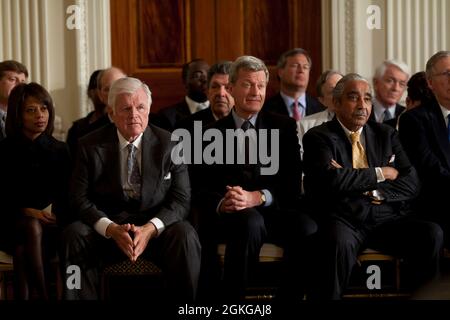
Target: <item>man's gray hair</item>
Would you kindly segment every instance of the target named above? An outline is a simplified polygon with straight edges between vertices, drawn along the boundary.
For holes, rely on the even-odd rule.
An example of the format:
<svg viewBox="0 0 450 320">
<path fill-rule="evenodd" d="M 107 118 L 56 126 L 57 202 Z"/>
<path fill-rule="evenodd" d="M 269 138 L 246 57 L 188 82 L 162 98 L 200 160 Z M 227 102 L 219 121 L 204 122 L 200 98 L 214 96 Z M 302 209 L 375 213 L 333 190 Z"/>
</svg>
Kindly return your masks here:
<svg viewBox="0 0 450 320">
<path fill-rule="evenodd" d="M 122 78 L 114 81 L 110 89 L 108 97 L 108 105 L 112 107 L 114 113 L 116 107 L 115 105 L 116 97 L 121 94 L 134 94 L 138 89 L 142 88 L 146 94 L 148 99 L 148 108 L 150 108 L 152 101 L 151 96 L 151 92 L 148 86 L 137 78 L 128 77 Z"/>
<path fill-rule="evenodd" d="M 426 66 L 426 75 L 427 79 L 429 79 L 433 76 L 434 72 L 434 67 L 439 60 L 443 58 L 450 57 L 450 51 L 440 51 L 436 53 L 427 61 Z"/>
<path fill-rule="evenodd" d="M 255 57 L 251 56 L 240 56 L 232 63 L 230 71 L 230 82 L 234 84 L 237 80 L 239 71 L 241 70 L 258 72 L 259 71 L 264 71 L 266 78 L 266 84 L 269 80 L 269 72 L 266 66 L 263 61 Z"/>
<path fill-rule="evenodd" d="M 401 61 L 392 59 L 390 60 L 386 60 L 382 62 L 382 64 L 377 67 L 375 71 L 374 78 L 375 79 L 381 79 L 384 75 L 388 66 L 393 66 L 397 68 L 407 75 L 408 79 L 410 76 L 410 69 L 408 65 Z"/>
<path fill-rule="evenodd" d="M 346 83 L 350 81 L 363 81 L 367 83 L 368 84 L 370 93 L 372 93 L 372 89 L 371 85 L 367 79 L 358 74 L 354 73 L 349 73 L 339 80 L 333 90 L 333 100 L 335 100 L 340 101 L 342 97 Z"/>
</svg>

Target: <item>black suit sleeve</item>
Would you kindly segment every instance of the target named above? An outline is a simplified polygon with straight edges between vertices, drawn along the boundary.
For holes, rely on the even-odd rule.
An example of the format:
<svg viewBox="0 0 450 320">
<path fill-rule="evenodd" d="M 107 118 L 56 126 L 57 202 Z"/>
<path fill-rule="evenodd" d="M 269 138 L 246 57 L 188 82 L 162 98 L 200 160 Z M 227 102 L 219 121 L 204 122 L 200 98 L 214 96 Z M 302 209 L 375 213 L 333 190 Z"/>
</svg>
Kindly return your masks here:
<svg viewBox="0 0 450 320">
<path fill-rule="evenodd" d="M 419 172 L 426 172 L 427 180 L 438 182 L 446 184 L 450 184 L 450 172 L 447 167 L 443 166 L 440 159 L 436 154 L 436 152 L 430 144 L 431 142 L 429 138 L 430 132 L 426 132 L 432 128 L 425 128 L 424 124 L 424 120 L 419 119 L 418 117 L 410 112 L 405 112 L 400 118 L 399 129 L 399 133 L 402 144 L 410 158 L 412 164 L 416 167 Z"/>
<path fill-rule="evenodd" d="M 358 195 L 364 192 L 376 189 L 377 185 L 377 180 L 374 168 L 360 169 L 354 169 L 350 167 L 346 167 L 342 161 L 342 157 L 335 143 L 331 140 L 329 136 L 317 130 L 312 129 L 307 132 L 303 138 L 304 154 L 304 165 L 306 178 L 305 187 L 311 192 L 317 194 L 329 194 L 335 196 L 341 194 L 349 195 L 353 194 Z M 331 165 L 331 159 L 336 161 L 344 168 L 336 169 Z M 337 141 L 341 144 L 343 142 Z"/>
<path fill-rule="evenodd" d="M 386 164 L 395 167 L 399 173 L 398 177 L 394 180 L 386 180 L 383 182 L 379 183 L 377 189 L 381 191 L 387 202 L 407 201 L 416 197 L 420 189 L 420 185 L 416 170 L 411 164 L 399 140 L 398 134 L 395 130 L 391 130 L 392 153 L 395 157 L 395 162 Z"/>
<path fill-rule="evenodd" d="M 90 184 L 94 178 L 89 176 L 95 171 L 93 160 L 89 158 L 87 147 L 80 143 L 72 176 L 70 191 L 71 189 L 70 203 L 73 210 L 78 213 L 78 218 L 92 227 L 100 218 L 108 217 L 104 212 L 100 211 L 90 199 L 89 194 L 92 187 Z"/>
</svg>

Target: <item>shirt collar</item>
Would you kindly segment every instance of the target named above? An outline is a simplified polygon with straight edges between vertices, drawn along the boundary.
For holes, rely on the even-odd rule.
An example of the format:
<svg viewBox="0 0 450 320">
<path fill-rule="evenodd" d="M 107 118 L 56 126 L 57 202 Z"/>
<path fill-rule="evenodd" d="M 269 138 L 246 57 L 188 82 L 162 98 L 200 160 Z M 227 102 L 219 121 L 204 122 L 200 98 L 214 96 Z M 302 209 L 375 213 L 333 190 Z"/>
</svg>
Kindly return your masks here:
<svg viewBox="0 0 450 320">
<path fill-rule="evenodd" d="M 122 150 L 127 147 L 130 142 L 129 142 L 123 137 L 119 131 L 118 129 L 117 132 L 117 133 L 119 141 L 120 150 Z M 132 142 L 131 142 L 138 150 L 141 148 L 142 140 L 143 133 L 142 133 Z"/>
<path fill-rule="evenodd" d="M 280 94 L 284 101 L 287 107 L 289 107 L 294 103 L 296 99 L 287 95 L 280 91 Z M 302 104 L 304 108 L 306 105 L 306 95 L 305 93 L 298 98 L 298 102 Z"/>
<path fill-rule="evenodd" d="M 448 118 L 449 113 L 450 115 L 450 110 L 449 110 L 445 108 L 441 105 L 439 104 L 441 111 L 443 115 L 444 119 L 446 122 L 447 124 Z"/>
<path fill-rule="evenodd" d="M 337 119 L 339 123 L 344 131 L 347 137 L 349 137 L 352 132 L 353 134 L 353 131 L 351 131 L 345 127 L 339 119 Z M 363 128 L 363 127 L 362 127 L 355 132 L 358 132 L 361 136 Z"/>
<path fill-rule="evenodd" d="M 376 122 L 382 122 L 384 118 L 384 113 L 387 109 L 390 114 L 391 114 L 391 118 L 395 118 L 395 110 L 396 106 L 395 104 L 387 107 L 387 108 L 375 97 L 373 100 L 373 108 L 372 112 L 374 112 Z"/>
<path fill-rule="evenodd" d="M 185 100 L 189 108 L 191 114 L 193 114 L 198 111 L 203 110 L 209 107 L 210 103 L 209 100 L 204 101 L 206 102 L 199 103 L 193 100 L 187 96 L 185 96 Z"/>
<path fill-rule="evenodd" d="M 236 128 L 241 128 L 242 124 L 247 120 L 255 127 L 257 116 L 258 114 L 253 115 L 250 119 L 244 119 L 238 116 L 233 107 L 232 112 L 232 116 L 234 120 Z"/>
<path fill-rule="evenodd" d="M 293 103 L 297 100 L 287 95 L 280 91 L 280 94 L 285 104 L 287 109 L 290 116 L 292 116 L 292 109 L 291 107 Z M 305 93 L 297 99 L 303 108 L 304 110 L 306 107 L 306 95 Z M 302 109 L 302 107 L 299 108 Z M 301 113 L 304 114 L 304 112 Z"/>
</svg>

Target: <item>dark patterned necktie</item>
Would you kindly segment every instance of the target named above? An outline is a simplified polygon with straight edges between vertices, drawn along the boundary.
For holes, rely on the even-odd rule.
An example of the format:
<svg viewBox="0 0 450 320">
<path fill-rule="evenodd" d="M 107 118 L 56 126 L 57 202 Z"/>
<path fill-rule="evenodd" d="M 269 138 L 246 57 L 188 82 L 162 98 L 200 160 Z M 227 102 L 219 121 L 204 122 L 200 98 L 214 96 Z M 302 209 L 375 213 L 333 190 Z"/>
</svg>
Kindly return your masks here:
<svg viewBox="0 0 450 320">
<path fill-rule="evenodd" d="M 393 118 L 390 112 L 388 112 L 390 111 L 386 109 L 384 112 L 384 117 L 383 121 L 387 121 L 393 119 Z"/>
<path fill-rule="evenodd" d="M 128 148 L 127 169 L 127 181 L 129 185 L 130 185 L 132 189 L 132 193 L 129 197 L 136 199 L 140 199 L 141 193 L 141 177 L 138 162 L 136 156 L 137 149 L 134 145 L 130 143 L 127 147 Z"/>
</svg>

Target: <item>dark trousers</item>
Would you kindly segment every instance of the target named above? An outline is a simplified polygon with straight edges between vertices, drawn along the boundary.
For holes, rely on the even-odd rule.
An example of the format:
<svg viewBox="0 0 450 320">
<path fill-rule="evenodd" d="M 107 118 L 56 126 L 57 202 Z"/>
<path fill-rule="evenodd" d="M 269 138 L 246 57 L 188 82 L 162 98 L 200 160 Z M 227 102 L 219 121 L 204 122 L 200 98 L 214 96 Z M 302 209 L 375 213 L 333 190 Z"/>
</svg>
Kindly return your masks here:
<svg viewBox="0 0 450 320">
<path fill-rule="evenodd" d="M 142 257 L 148 258 L 162 269 L 167 291 L 160 294 L 176 302 L 193 302 L 196 296 L 197 285 L 200 269 L 201 250 L 197 234 L 189 222 L 181 221 L 167 227 L 157 238 L 151 239 Z M 64 298 L 71 300 L 85 299 L 89 300 L 98 299 L 99 279 L 99 274 L 102 265 L 128 259 L 112 239 L 107 239 L 100 235 L 92 228 L 81 222 L 74 222 L 63 231 L 64 280 L 70 275 L 65 272 L 70 265 L 76 265 L 80 267 L 81 273 L 81 289 L 69 289 L 64 285 Z"/>
<path fill-rule="evenodd" d="M 201 290 L 205 290 L 202 296 L 212 299 L 210 293 L 218 288 L 211 287 L 211 283 L 217 284 L 217 263 L 217 246 L 220 242 L 226 244 L 224 267 L 224 281 L 226 299 L 239 300 L 244 297 L 249 278 L 253 273 L 258 264 L 260 250 L 264 242 L 269 242 L 285 247 L 285 267 L 289 274 L 294 274 L 296 280 L 303 281 L 297 276 L 300 274 L 306 277 L 303 266 L 306 261 L 306 251 L 308 247 L 306 239 L 316 232 L 317 227 L 314 221 L 307 216 L 297 212 L 287 216 L 287 212 L 272 211 L 267 208 L 252 208 L 233 213 L 218 215 L 208 215 L 208 226 L 205 220 L 201 221 L 199 234 L 202 245 L 202 261 Z M 283 281 L 284 284 L 291 284 L 295 282 L 291 277 L 290 281 Z M 295 292 L 299 292 L 298 286 Z"/>
<path fill-rule="evenodd" d="M 326 299 L 340 299 L 348 284 L 353 267 L 356 263 L 358 254 L 364 249 L 369 247 L 404 259 L 407 265 L 409 274 L 408 279 L 414 288 L 437 276 L 439 272 L 439 266 L 443 243 L 443 231 L 437 224 L 420 220 L 412 217 L 398 216 L 387 219 L 380 223 L 373 220 L 358 228 L 343 220 L 331 218 L 327 223 L 319 226 L 320 241 L 316 259 L 317 263 L 317 271 L 315 275 L 318 290 L 314 292 L 313 298 Z"/>
</svg>

